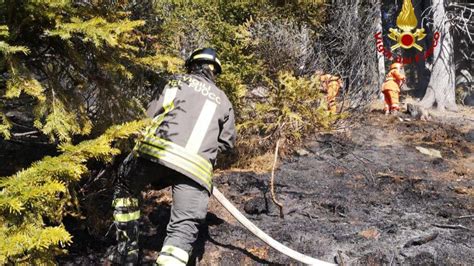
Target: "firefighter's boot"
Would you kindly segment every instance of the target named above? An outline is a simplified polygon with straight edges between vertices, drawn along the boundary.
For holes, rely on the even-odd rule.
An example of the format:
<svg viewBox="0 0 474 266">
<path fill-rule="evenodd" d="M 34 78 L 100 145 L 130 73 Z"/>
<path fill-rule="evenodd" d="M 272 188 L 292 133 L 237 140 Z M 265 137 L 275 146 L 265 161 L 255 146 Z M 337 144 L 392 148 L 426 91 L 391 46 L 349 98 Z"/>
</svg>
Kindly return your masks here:
<svg viewBox="0 0 474 266">
<path fill-rule="evenodd" d="M 114 264 L 127 265 L 138 265 L 138 256 L 139 249 L 138 245 L 139 229 L 139 220 L 140 213 L 138 209 L 138 200 L 131 198 L 116 198 L 113 203 L 115 209 L 114 214 L 114 225 L 116 229 L 116 236 L 117 244 L 110 249 L 107 256 L 107 260 Z"/>
</svg>

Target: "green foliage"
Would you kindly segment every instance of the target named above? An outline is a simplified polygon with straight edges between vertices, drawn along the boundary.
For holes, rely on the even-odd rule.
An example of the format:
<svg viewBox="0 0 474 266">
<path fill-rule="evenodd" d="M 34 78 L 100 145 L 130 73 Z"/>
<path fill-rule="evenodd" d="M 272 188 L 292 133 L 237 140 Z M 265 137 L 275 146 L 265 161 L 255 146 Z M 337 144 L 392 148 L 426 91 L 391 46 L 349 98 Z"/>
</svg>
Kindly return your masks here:
<svg viewBox="0 0 474 266">
<path fill-rule="evenodd" d="M 4 138 L 8 140 L 11 137 L 10 130 L 12 126 L 11 123 L 5 115 L 6 114 L 0 113 L 0 134 L 3 135 Z"/>
<path fill-rule="evenodd" d="M 34 0 L 36 1 L 15 1 L 6 4 L 0 3 L 0 14 L 6 17 L 0 23 L 0 36 L 0 70 L 5 80 L 5 87 L 0 84 L 0 97 L 14 101 L 31 101 L 27 96 L 35 99 L 29 109 L 34 118 L 35 124 L 22 126 L 35 127 L 48 136 L 52 142 L 70 141 L 77 135 L 85 135 L 92 132 L 99 133 L 112 124 L 140 117 L 143 103 L 137 104 L 137 101 L 146 101 L 147 91 L 151 86 L 144 76 L 149 71 L 167 73 L 174 73 L 182 63 L 180 59 L 163 53 L 154 47 L 147 46 L 147 40 L 156 38 L 149 34 L 140 30 L 145 25 L 145 21 L 132 19 L 131 12 L 127 11 L 127 2 L 111 3 L 107 1 L 84 5 L 76 4 L 72 1 Z M 9 129 L 4 122 L 1 127 L 4 137 Z M 5 105 L 0 105 L 0 112 L 6 113 Z"/>
<path fill-rule="evenodd" d="M 35 126 L 39 129 L 45 134 L 51 137 L 51 140 L 58 139 L 62 142 L 68 142 L 71 140 L 71 136 L 76 135 L 87 135 L 90 133 L 92 126 L 91 122 L 85 118 L 81 127 L 80 122 L 82 121 L 78 121 L 78 113 L 69 111 L 62 102 L 58 99 L 53 99 L 51 109 L 51 113 L 48 114 L 43 125 L 40 120 L 37 120 Z"/>
<path fill-rule="evenodd" d="M 322 1 L 298 3 L 281 3 L 261 1 L 222 1 L 211 4 L 205 1 L 154 1 L 155 12 L 162 20 L 158 26 L 161 38 L 157 41 L 167 52 L 185 57 L 198 47 L 211 46 L 216 48 L 223 66 L 223 72 L 218 79 L 218 86 L 226 92 L 235 107 L 239 132 L 238 147 L 246 157 L 266 151 L 276 136 L 288 139 L 288 143 L 295 143 L 301 140 L 304 135 L 318 127 L 327 127 L 340 116 L 329 115 L 317 87 L 316 78 L 305 78 L 301 75 L 314 72 L 315 54 L 313 50 L 315 31 L 324 21 L 323 13 L 325 9 Z M 271 88 L 265 100 L 255 100 L 251 95 L 251 91 L 259 87 Z M 265 141 L 254 143 L 252 139 L 264 137 Z M 307 72 L 299 70 L 308 68 Z M 288 74 L 291 71 L 299 74 Z"/>
<path fill-rule="evenodd" d="M 317 128 L 327 128 L 338 116 L 329 115 L 323 98 L 319 91 L 319 79 L 298 69 L 308 67 L 314 54 L 311 50 L 316 27 L 323 20 L 311 14 L 321 14 L 325 10 L 317 3 L 290 3 L 286 1 L 218 1 L 211 4 L 207 1 L 87 1 L 83 3 L 67 0 L 0 1 L 0 136 L 6 139 L 16 137 L 9 131 L 15 128 L 6 115 L 11 110 L 29 113 L 28 124 L 19 125 L 27 131 L 40 131 L 63 153 L 56 157 L 46 157 L 12 176 L 0 178 L 0 238 L 7 240 L 0 243 L 0 264 L 11 263 L 43 264 L 52 262 L 73 239 L 61 224 L 65 214 L 77 214 L 78 207 L 73 184 L 81 180 L 89 170 L 85 164 L 91 160 L 109 161 L 121 151 L 110 143 L 123 139 L 142 129 L 145 122 L 131 123 L 105 130 L 111 125 L 133 120 L 143 115 L 143 107 L 163 79 L 170 74 L 182 72 L 183 61 L 196 47 L 211 46 L 217 49 L 224 73 L 218 77 L 218 86 L 225 91 L 234 105 L 239 131 L 239 150 L 244 151 L 247 158 L 267 151 L 276 138 L 284 138 L 288 144 L 296 144 Z M 268 93 L 262 98 L 251 97 L 255 88 L 264 88 Z M 76 145 L 78 137 L 84 139 L 99 136 L 94 139 L 83 141 Z M 286 34 L 292 38 L 281 39 Z"/>
<path fill-rule="evenodd" d="M 116 22 L 108 22 L 103 18 L 99 17 L 95 17 L 85 21 L 77 17 L 72 17 L 70 23 L 58 23 L 55 30 L 48 30 L 45 32 L 51 36 L 59 36 L 61 39 L 66 40 L 72 38 L 73 34 L 82 34 L 81 39 L 86 42 L 92 42 L 97 47 L 101 47 L 103 43 L 105 43 L 112 47 L 118 46 L 120 44 L 119 39 L 123 33 L 127 33 L 140 26 L 144 25 L 144 21 L 139 20 L 137 21 L 130 21 L 127 19 Z"/>
<path fill-rule="evenodd" d="M 30 224 L 23 227 L 18 228 L 14 231 L 4 225 L 0 229 L 0 236 L 4 240 L 0 244 L 0 262 L 5 264 L 12 258 L 18 257 L 19 254 L 24 254 L 29 253 L 29 255 L 15 260 L 17 263 L 38 265 L 53 264 L 54 260 L 54 256 L 61 252 L 60 250 L 52 247 L 59 246 L 65 246 L 71 242 L 71 237 L 62 226 L 47 226 L 40 228 Z"/>
<path fill-rule="evenodd" d="M 327 128 L 339 117 L 336 115 L 331 115 L 327 110 L 325 100 L 319 89 L 320 85 L 319 76 L 314 75 L 309 78 L 303 77 L 296 77 L 290 72 L 280 72 L 276 82 L 268 78 L 266 80 L 270 89 L 266 100 L 255 104 L 255 112 L 248 117 L 244 122 L 239 125 L 239 129 L 242 134 L 250 136 L 259 136 L 266 141 L 260 144 L 270 146 L 276 139 L 281 138 L 292 144 L 299 144 L 304 136 L 313 132 L 318 128 Z M 243 142 L 241 147 L 247 154 L 255 149 L 254 144 L 250 138 Z"/>
<path fill-rule="evenodd" d="M 41 102 L 45 101 L 45 96 L 43 93 L 44 90 L 42 86 L 32 75 L 28 70 L 14 59 L 10 59 L 10 71 L 11 78 L 7 80 L 7 83 L 5 95 L 6 98 L 18 98 L 22 92 L 37 99 L 37 100 Z"/>
<path fill-rule="evenodd" d="M 171 73 L 177 73 L 181 70 L 179 66 L 183 65 L 184 64 L 183 60 L 181 60 L 178 58 L 172 56 L 166 55 L 160 55 L 156 54 L 158 55 L 153 55 L 145 57 L 141 57 L 133 59 L 132 60 L 138 64 L 146 66 L 154 70 L 155 71 L 159 71 L 165 69 Z"/>
<path fill-rule="evenodd" d="M 6 41 L 2 40 L 0 40 L 0 51 L 4 56 L 8 56 L 12 54 L 21 52 L 25 55 L 29 53 L 29 49 L 27 47 L 21 46 L 15 46 L 9 45 Z M 0 25 L 0 39 L 5 39 L 9 37 L 9 30 L 7 25 Z"/>
<path fill-rule="evenodd" d="M 243 104 L 242 100 L 251 84 L 263 71 L 261 64 L 248 49 L 248 44 L 245 37 L 248 33 L 243 24 L 261 4 L 254 4 L 247 2 L 224 1 L 211 5 L 204 1 L 195 1 L 188 3 L 177 1 L 173 4 L 165 1 L 156 1 L 155 6 L 155 11 L 163 17 L 163 22 L 160 26 L 162 39 L 158 40 L 162 46 L 167 48 L 170 52 L 183 51 L 182 56 L 186 57 L 194 50 L 200 47 L 209 46 L 216 48 L 223 66 L 223 73 L 218 80 L 219 87 L 223 89 L 236 107 L 239 113 Z"/>
<path fill-rule="evenodd" d="M 0 243 L 0 265 L 8 262 L 47 263 L 53 263 L 54 255 L 60 254 L 61 248 L 71 243 L 71 236 L 62 225 L 62 217 L 72 211 L 73 199 L 72 194 L 69 189 L 70 184 L 78 181 L 88 171 L 86 164 L 90 159 L 105 161 L 109 161 L 121 151 L 116 148 L 112 147 L 112 143 L 118 140 L 127 138 L 143 129 L 149 121 L 143 120 L 112 127 L 99 137 L 95 139 L 84 141 L 76 145 L 68 144 L 63 144 L 60 148 L 63 153 L 56 157 L 47 157 L 28 168 L 8 177 L 0 178 L 0 238 L 5 240 Z"/>
</svg>

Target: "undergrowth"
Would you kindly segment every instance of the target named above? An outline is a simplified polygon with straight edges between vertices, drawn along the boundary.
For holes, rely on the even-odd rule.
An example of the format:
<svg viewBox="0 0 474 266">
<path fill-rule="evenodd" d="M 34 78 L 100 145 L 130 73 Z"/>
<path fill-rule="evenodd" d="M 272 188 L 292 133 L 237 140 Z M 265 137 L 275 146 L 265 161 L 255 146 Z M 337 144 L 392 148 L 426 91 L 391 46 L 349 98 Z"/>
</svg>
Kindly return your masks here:
<svg viewBox="0 0 474 266">
<path fill-rule="evenodd" d="M 295 150 L 307 137 L 319 130 L 329 130 L 332 124 L 339 119 L 345 118 L 348 114 L 332 114 L 327 111 L 327 103 L 324 96 L 319 90 L 320 84 L 319 76 L 315 75 L 308 77 L 296 77 L 290 72 L 280 72 L 276 82 L 266 78 L 269 88 L 263 100 L 254 103 L 255 111 L 244 121 L 238 125 L 239 136 L 237 148 L 238 159 L 233 166 L 239 168 L 248 167 L 254 170 L 258 171 L 271 169 L 270 161 L 267 157 L 271 154 L 277 140 L 281 142 L 280 154 L 285 155 Z"/>
</svg>

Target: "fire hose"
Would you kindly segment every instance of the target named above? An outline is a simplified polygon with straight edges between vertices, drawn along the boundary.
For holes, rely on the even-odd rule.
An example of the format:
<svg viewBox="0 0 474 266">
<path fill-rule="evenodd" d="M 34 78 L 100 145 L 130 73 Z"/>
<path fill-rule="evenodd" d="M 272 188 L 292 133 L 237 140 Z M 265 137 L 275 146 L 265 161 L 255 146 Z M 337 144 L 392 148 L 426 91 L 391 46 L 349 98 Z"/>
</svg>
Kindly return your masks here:
<svg viewBox="0 0 474 266">
<path fill-rule="evenodd" d="M 223 194 L 215 187 L 213 187 L 212 194 L 225 209 L 230 212 L 232 216 L 236 218 L 238 222 L 242 224 L 246 228 L 256 236 L 273 248 L 281 253 L 294 259 L 300 262 L 310 265 L 322 265 L 320 266 L 336 265 L 331 263 L 330 263 L 307 256 L 292 249 L 287 247 L 274 239 L 260 229 L 243 215 L 237 208 L 233 206 L 231 202 L 227 200 Z"/>
</svg>

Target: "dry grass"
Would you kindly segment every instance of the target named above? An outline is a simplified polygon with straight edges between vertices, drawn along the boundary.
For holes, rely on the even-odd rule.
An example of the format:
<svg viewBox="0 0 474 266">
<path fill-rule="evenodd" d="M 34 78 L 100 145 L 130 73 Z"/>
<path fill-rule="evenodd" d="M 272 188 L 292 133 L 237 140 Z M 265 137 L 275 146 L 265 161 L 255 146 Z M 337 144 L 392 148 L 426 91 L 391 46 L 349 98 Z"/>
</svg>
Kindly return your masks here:
<svg viewBox="0 0 474 266">
<path fill-rule="evenodd" d="M 258 174 L 269 173 L 272 169 L 274 156 L 272 152 L 268 152 L 264 154 L 256 156 L 257 157 L 244 159 L 240 161 L 229 170 L 233 171 L 250 171 L 254 172 Z"/>
</svg>

